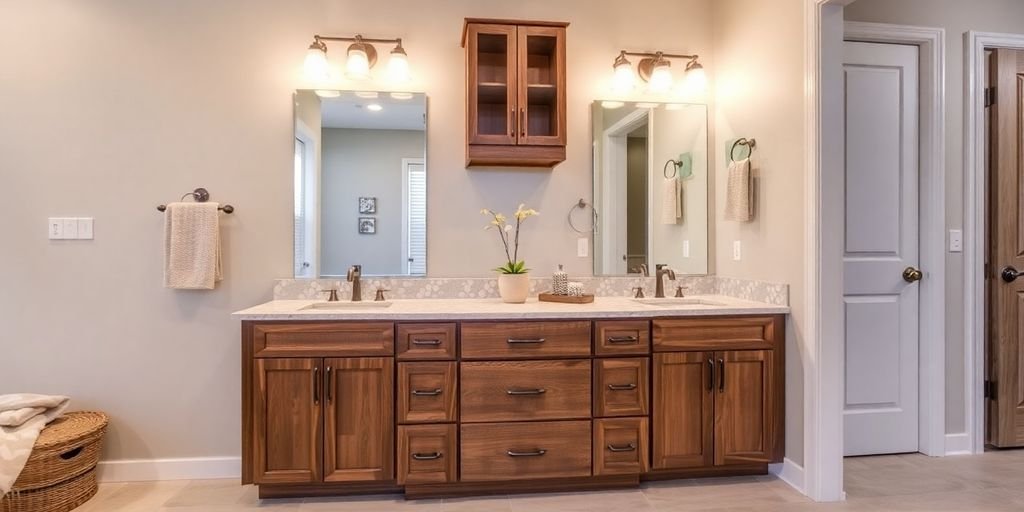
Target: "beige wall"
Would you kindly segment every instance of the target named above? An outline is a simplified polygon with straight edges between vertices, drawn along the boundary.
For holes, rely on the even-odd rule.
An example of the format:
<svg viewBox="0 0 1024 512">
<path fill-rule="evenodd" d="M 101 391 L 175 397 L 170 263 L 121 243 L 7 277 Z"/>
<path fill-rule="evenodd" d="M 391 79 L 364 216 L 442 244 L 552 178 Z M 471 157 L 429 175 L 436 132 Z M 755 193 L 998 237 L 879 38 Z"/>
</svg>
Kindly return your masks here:
<svg viewBox="0 0 1024 512">
<path fill-rule="evenodd" d="M 803 12 L 801 0 L 721 0 L 714 2 L 714 59 L 716 63 L 713 159 L 715 167 L 715 274 L 723 276 L 756 279 L 785 283 L 790 286 L 790 303 L 793 310 L 787 330 L 786 413 L 786 454 L 794 463 L 803 464 L 803 382 L 802 378 L 804 302 L 803 290 L 804 182 L 803 142 L 804 126 Z M 738 137 L 757 138 L 757 148 L 753 155 L 757 193 L 757 216 L 751 223 L 724 221 L 726 142 Z M 742 242 L 742 261 L 732 260 L 734 239 Z"/>
<path fill-rule="evenodd" d="M 565 222 L 565 213 L 578 198 L 591 198 L 589 109 L 592 99 L 606 95 L 613 57 L 623 47 L 700 53 L 706 69 L 712 68 L 711 0 L 654 0 L 615 2 L 527 0 L 510 2 L 391 0 L 385 16 L 356 1 L 194 0 L 47 0 L 20 2 L 0 1 L 0 184 L 8 196 L 0 205 L 4 238 L 0 248 L 0 349 L 0 390 L 71 394 L 76 407 L 107 410 L 113 417 L 105 455 L 107 459 L 230 456 L 239 454 L 239 326 L 229 313 L 271 298 L 272 279 L 292 272 L 292 92 L 307 85 L 300 79 L 302 59 L 313 33 L 402 36 L 416 77 L 410 87 L 429 96 L 428 168 L 429 268 L 432 276 L 485 275 L 500 259 L 500 248 L 482 235 L 481 206 L 510 211 L 521 201 L 542 211 L 525 233 L 524 250 L 531 267 L 545 270 L 562 261 L 571 274 L 590 274 L 591 260 L 575 257 L 576 238 Z M 554 171 L 464 170 L 464 56 L 458 42 L 464 16 L 568 20 L 568 157 Z M 161 289 L 161 218 L 154 207 L 198 186 L 208 187 L 215 200 L 233 203 L 237 212 L 224 218 L 225 281 L 213 292 L 186 292 Z M 47 216 L 95 216 L 94 241 L 47 241 L 44 229 Z M 759 54 L 768 42 L 797 30 L 768 29 L 763 17 L 721 8 L 732 18 L 747 20 L 761 37 L 746 35 L 729 22 L 722 26 Z M 779 176 L 799 174 L 799 164 L 770 139 L 793 126 L 784 119 L 781 129 L 748 131 L 765 139 L 765 155 Z M 787 281 L 790 272 L 729 269 L 731 273 Z M 737 66 L 778 58 L 747 59 L 736 45 L 724 54 Z M 759 127 L 773 120 L 768 117 L 749 121 Z"/>
<path fill-rule="evenodd" d="M 963 34 L 969 30 L 1023 34 L 1024 30 L 1024 2 L 1017 0 L 972 0 L 968 2 L 955 0 L 858 0 L 846 8 L 845 16 L 847 20 L 913 25 L 945 28 L 946 32 L 946 222 L 948 229 L 963 229 L 963 114 Z M 946 258 L 946 432 L 951 433 L 965 432 L 964 371 L 964 304 L 963 253 L 947 253 Z"/>
</svg>

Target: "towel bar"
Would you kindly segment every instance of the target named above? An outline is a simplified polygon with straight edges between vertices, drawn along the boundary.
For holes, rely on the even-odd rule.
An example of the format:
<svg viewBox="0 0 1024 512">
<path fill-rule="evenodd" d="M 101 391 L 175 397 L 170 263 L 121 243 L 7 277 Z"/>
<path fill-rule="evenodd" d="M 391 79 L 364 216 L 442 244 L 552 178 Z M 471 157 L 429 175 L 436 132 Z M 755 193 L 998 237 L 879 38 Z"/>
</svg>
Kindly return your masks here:
<svg viewBox="0 0 1024 512">
<path fill-rule="evenodd" d="M 180 198 L 183 200 L 187 197 L 192 196 L 195 202 L 203 203 L 208 201 L 210 197 L 209 193 L 205 188 L 199 187 L 193 191 L 185 194 Z M 234 207 L 229 204 L 225 204 L 218 207 L 218 210 L 222 211 L 227 214 L 233 213 Z M 157 206 L 158 211 L 163 212 L 166 210 L 167 206 L 162 204 Z"/>
</svg>

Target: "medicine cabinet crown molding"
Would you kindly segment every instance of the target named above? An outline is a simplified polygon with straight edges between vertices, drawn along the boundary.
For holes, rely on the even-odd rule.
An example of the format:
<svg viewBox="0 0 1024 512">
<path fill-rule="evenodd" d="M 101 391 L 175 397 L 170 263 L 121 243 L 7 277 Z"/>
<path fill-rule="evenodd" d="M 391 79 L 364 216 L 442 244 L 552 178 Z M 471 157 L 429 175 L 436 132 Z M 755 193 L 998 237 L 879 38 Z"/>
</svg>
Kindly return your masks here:
<svg viewBox="0 0 1024 512">
<path fill-rule="evenodd" d="M 565 41 L 567 22 L 554 22 L 467 18 L 464 25 L 462 45 L 467 51 L 467 166 L 530 167 L 550 168 L 565 160 L 566 147 L 566 96 Z"/>
</svg>

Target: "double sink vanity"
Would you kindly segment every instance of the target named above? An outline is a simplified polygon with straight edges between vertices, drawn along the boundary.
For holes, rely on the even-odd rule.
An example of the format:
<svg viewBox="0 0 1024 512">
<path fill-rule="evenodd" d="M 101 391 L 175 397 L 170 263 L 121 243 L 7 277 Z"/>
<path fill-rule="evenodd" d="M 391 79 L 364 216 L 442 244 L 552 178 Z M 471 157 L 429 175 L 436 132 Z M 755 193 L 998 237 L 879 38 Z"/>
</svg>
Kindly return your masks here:
<svg viewBox="0 0 1024 512">
<path fill-rule="evenodd" d="M 242 323 L 243 482 L 257 484 L 262 498 L 389 492 L 402 492 L 410 498 L 496 493 L 599 489 L 637 485 L 643 480 L 764 473 L 783 457 L 785 307 L 716 295 L 681 298 L 647 299 L 600 297 L 586 305 L 550 303 L 505 304 L 496 299 L 402 299 L 376 303 L 276 300 L 234 314 Z"/>
</svg>

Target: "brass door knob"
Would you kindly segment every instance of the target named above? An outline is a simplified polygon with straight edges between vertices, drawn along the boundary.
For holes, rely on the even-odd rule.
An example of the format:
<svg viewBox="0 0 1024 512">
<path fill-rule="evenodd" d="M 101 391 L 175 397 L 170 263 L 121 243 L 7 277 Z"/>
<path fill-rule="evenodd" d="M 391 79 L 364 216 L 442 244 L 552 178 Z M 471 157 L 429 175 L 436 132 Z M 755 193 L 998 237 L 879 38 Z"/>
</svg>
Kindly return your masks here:
<svg viewBox="0 0 1024 512">
<path fill-rule="evenodd" d="M 916 268 L 912 267 L 908 267 L 903 271 L 902 276 L 906 282 L 911 283 L 919 281 L 923 278 L 923 272 Z"/>
</svg>

